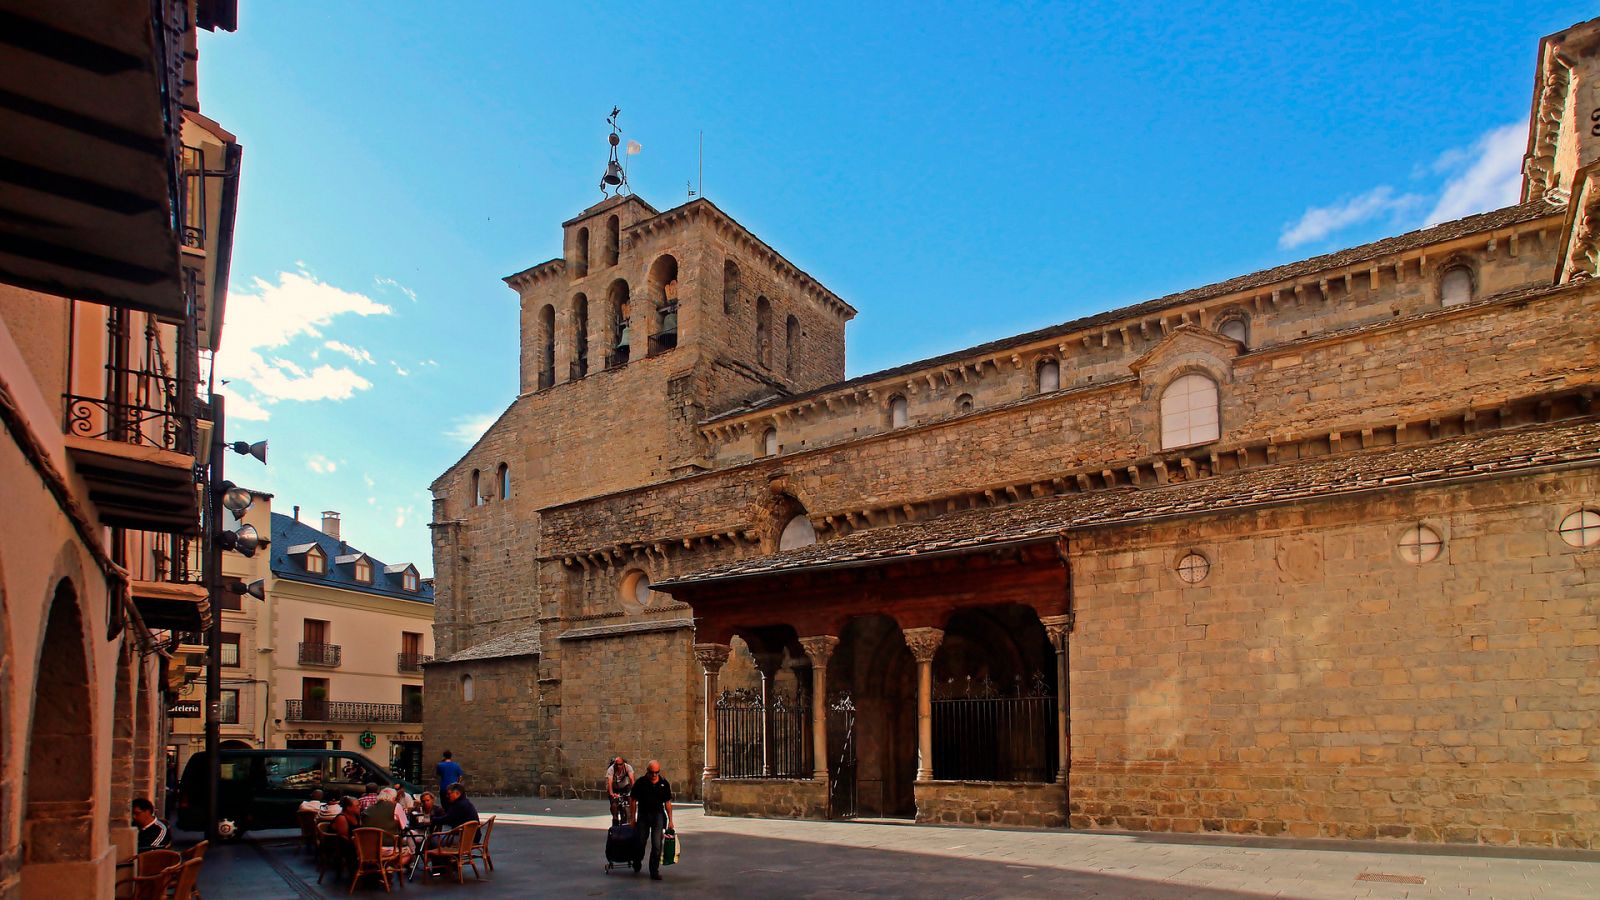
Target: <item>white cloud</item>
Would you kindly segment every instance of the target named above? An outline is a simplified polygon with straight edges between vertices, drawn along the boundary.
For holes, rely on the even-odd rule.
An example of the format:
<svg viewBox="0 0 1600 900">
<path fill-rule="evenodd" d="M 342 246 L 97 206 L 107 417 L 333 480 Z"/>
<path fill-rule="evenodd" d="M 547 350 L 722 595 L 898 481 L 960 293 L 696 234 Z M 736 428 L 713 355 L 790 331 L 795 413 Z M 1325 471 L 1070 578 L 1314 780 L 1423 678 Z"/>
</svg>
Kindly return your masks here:
<svg viewBox="0 0 1600 900">
<path fill-rule="evenodd" d="M 398 376 L 404 377 L 410 375 L 410 370 L 403 367 L 396 361 L 390 360 L 391 365 Z"/>
<path fill-rule="evenodd" d="M 463 445 L 470 445 L 476 442 L 498 417 L 497 413 L 485 413 L 458 418 L 452 426 L 445 431 L 445 435 Z"/>
<path fill-rule="evenodd" d="M 270 413 L 262 406 L 248 397 L 229 392 L 226 408 L 226 416 L 230 420 L 267 421 L 270 417 Z"/>
<path fill-rule="evenodd" d="M 242 405 L 266 419 L 267 405 L 284 400 L 343 400 L 372 384 L 348 367 L 322 364 L 308 370 L 287 357 L 289 344 L 301 337 L 321 337 L 321 330 L 338 317 L 346 315 L 370 316 L 391 314 L 391 308 L 359 293 L 344 290 L 318 280 L 301 265 L 298 271 L 278 273 L 276 283 L 256 277 L 249 288 L 233 292 L 229 300 L 223 346 L 216 359 L 217 376 L 248 387 Z M 323 345 L 355 357 L 344 349 L 331 347 L 338 342 L 330 341 Z"/>
<path fill-rule="evenodd" d="M 395 507 L 395 515 L 394 528 L 398 529 L 404 527 L 409 517 L 414 514 L 414 508 L 410 506 L 404 507 Z"/>
<path fill-rule="evenodd" d="M 413 302 L 418 302 L 418 295 L 413 290 L 394 279 L 380 276 L 375 278 L 375 284 L 381 287 L 392 287 L 398 290 L 404 294 Z"/>
<path fill-rule="evenodd" d="M 1394 189 L 1387 185 L 1381 185 L 1357 196 L 1326 206 L 1308 208 L 1297 221 L 1285 227 L 1279 239 L 1279 247 L 1286 249 L 1317 241 L 1347 227 L 1382 216 L 1400 213 L 1421 203 L 1423 198 L 1414 194 L 1395 195 Z"/>
<path fill-rule="evenodd" d="M 368 473 L 363 473 L 363 481 L 366 487 L 369 489 L 375 488 L 376 482 L 374 478 Z"/>
<path fill-rule="evenodd" d="M 313 472 L 319 474 L 331 474 L 335 472 L 337 468 L 336 462 L 327 458 L 321 454 L 314 454 L 307 459 L 307 467 Z"/>
<path fill-rule="evenodd" d="M 1435 171 L 1453 173 L 1443 188 L 1440 196 L 1426 220 L 1428 224 L 1451 220 L 1517 203 L 1520 194 L 1521 170 L 1527 137 L 1527 125 L 1514 123 L 1489 130 L 1469 147 L 1448 151 L 1435 162 Z"/>
<path fill-rule="evenodd" d="M 326 348 L 343 354 L 357 361 L 373 365 L 374 360 L 370 353 L 363 348 L 356 347 L 336 340 L 331 340 L 324 343 Z M 315 350 L 311 356 L 316 357 Z"/>
</svg>

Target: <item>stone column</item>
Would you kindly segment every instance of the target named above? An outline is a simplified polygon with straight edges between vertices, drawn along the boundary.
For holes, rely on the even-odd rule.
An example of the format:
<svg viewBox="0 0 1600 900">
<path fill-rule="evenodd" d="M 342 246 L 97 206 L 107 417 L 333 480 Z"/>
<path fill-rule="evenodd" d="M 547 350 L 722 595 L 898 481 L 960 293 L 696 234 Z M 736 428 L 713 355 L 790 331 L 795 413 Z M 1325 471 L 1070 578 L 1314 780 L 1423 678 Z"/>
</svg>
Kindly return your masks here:
<svg viewBox="0 0 1600 900">
<path fill-rule="evenodd" d="M 800 637 L 799 642 L 811 662 L 813 671 L 812 686 L 813 778 L 824 782 L 828 777 L 827 736 L 827 687 L 826 674 L 828 662 L 840 639 L 835 636 Z"/>
<path fill-rule="evenodd" d="M 917 663 L 918 671 L 918 697 L 917 701 L 919 750 L 916 781 L 931 781 L 933 777 L 933 751 L 931 705 L 932 683 L 932 662 L 945 634 L 942 629 L 927 627 L 904 629 L 903 636 Z"/>
<path fill-rule="evenodd" d="M 754 654 L 756 668 L 760 677 L 760 698 L 762 709 L 761 723 L 762 777 L 772 776 L 772 758 L 770 738 L 771 722 L 771 690 L 774 676 L 782 658 L 781 653 L 760 652 Z"/>
<path fill-rule="evenodd" d="M 731 646 L 711 643 L 693 645 L 693 651 L 703 670 L 704 676 L 704 766 L 702 774 L 703 782 L 708 782 L 718 777 L 718 742 L 716 712 L 719 672 L 730 656 Z"/>
<path fill-rule="evenodd" d="M 1057 782 L 1067 784 L 1070 765 L 1070 712 L 1069 657 L 1070 637 L 1074 623 L 1074 615 L 1040 617 L 1045 628 L 1051 644 L 1055 651 L 1057 666 L 1058 759 L 1058 769 Z"/>
</svg>

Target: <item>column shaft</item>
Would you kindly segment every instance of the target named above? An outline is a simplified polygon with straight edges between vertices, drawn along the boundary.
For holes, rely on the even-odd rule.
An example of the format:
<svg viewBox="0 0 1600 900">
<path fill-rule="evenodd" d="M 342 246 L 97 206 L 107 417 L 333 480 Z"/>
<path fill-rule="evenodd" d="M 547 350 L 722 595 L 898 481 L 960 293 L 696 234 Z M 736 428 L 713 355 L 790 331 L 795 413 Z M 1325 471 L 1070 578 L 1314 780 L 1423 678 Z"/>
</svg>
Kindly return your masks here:
<svg viewBox="0 0 1600 900">
<path fill-rule="evenodd" d="M 945 633 L 940 629 L 928 627 L 903 629 L 904 638 L 917 663 L 918 669 L 918 689 L 917 702 L 918 724 L 918 763 L 916 781 L 932 781 L 934 776 L 932 716 L 932 663 Z"/>
</svg>

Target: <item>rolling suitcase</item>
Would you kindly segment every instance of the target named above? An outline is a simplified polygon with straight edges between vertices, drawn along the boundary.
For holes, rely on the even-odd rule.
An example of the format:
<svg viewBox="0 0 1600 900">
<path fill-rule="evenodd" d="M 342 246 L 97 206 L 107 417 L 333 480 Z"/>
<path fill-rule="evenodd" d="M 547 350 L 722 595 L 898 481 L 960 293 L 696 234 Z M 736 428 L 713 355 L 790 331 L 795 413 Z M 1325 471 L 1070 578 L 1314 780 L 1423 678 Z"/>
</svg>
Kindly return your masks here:
<svg viewBox="0 0 1600 900">
<path fill-rule="evenodd" d="M 606 848 L 606 871 L 610 872 L 613 868 L 631 865 L 635 873 L 641 870 L 645 850 L 641 835 L 634 827 L 627 824 L 615 824 L 608 829 Z"/>
</svg>

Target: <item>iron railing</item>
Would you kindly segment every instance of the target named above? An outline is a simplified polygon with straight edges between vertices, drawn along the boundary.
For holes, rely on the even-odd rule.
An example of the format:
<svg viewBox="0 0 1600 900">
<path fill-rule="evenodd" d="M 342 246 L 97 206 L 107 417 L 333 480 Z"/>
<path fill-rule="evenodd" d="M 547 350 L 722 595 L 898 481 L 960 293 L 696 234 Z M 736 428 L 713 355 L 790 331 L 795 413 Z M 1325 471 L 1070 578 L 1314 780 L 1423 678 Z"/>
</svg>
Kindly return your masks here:
<svg viewBox="0 0 1600 900">
<path fill-rule="evenodd" d="M 342 657 L 342 649 L 341 645 L 309 642 L 300 642 L 298 660 L 301 665 L 310 665 L 334 667 L 341 665 Z"/>
<path fill-rule="evenodd" d="M 419 723 L 423 720 L 421 704 L 377 703 L 304 699 L 290 699 L 285 701 L 285 719 L 289 721 L 306 722 L 383 723 Z"/>
<path fill-rule="evenodd" d="M 183 246 L 196 249 L 204 249 L 206 240 L 205 160 L 202 148 L 184 144 L 181 152 L 184 193 L 182 235 Z"/>
<path fill-rule="evenodd" d="M 1000 689 L 987 679 L 942 682 L 932 702 L 933 758 L 934 779 L 1011 782 L 1049 782 L 1056 778 L 1057 744 L 1057 699 L 1041 672 L 1027 682 L 1018 679 L 1008 691 Z"/>
<path fill-rule="evenodd" d="M 423 665 L 433 661 L 433 656 L 423 654 L 405 653 L 397 653 L 397 672 L 402 673 L 417 673 L 422 671 Z"/>
<path fill-rule="evenodd" d="M 807 704 L 803 691 L 792 694 L 770 693 L 765 703 L 759 690 L 738 689 L 722 691 L 716 702 L 719 778 L 807 778 L 810 774 L 805 757 L 806 710 Z"/>
<path fill-rule="evenodd" d="M 107 318 L 109 356 L 105 369 L 105 385 L 97 395 L 66 392 L 64 431 L 70 435 L 145 445 L 192 455 L 195 441 L 194 381 L 174 375 L 168 361 L 168 352 L 154 318 L 147 318 L 142 347 L 132 346 L 126 310 L 110 309 Z M 180 345 L 175 352 L 180 356 L 189 349 Z"/>
</svg>

